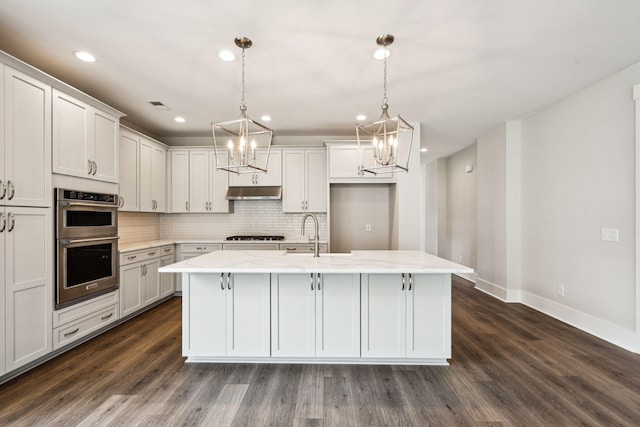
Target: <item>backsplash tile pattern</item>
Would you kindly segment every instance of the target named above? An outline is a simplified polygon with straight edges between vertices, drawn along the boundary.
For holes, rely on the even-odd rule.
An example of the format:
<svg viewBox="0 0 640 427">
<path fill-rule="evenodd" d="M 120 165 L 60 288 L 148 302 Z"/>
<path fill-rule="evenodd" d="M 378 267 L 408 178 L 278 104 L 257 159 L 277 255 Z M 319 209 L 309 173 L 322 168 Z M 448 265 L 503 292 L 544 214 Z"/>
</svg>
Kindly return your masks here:
<svg viewBox="0 0 640 427">
<path fill-rule="evenodd" d="M 119 213 L 119 228 L 120 242 L 123 244 L 149 240 L 164 239 L 223 239 L 228 236 L 253 234 L 258 235 L 284 235 L 286 239 L 297 240 L 304 239 L 300 234 L 301 222 L 304 214 L 282 213 L 282 201 L 235 201 L 234 214 L 164 214 L 123 212 Z M 319 234 L 321 240 L 328 240 L 327 214 L 323 213 L 316 214 L 319 224 Z M 313 221 L 309 219 L 306 226 L 306 236 L 313 236 Z"/>
</svg>

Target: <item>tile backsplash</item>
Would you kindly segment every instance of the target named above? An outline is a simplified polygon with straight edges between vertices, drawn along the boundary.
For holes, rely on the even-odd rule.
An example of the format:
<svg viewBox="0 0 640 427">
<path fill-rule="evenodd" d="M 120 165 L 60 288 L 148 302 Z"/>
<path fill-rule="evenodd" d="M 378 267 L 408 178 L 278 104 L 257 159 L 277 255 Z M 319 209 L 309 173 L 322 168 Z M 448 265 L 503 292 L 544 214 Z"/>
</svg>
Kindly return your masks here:
<svg viewBox="0 0 640 427">
<path fill-rule="evenodd" d="M 300 232 L 301 222 L 304 214 L 282 213 L 282 201 L 235 201 L 234 213 L 224 214 L 153 214 L 124 212 L 119 214 L 119 232 L 122 243 L 128 243 L 147 240 L 162 239 L 223 239 L 228 236 L 253 234 L 260 235 L 283 235 L 288 239 L 302 239 Z M 316 214 L 319 224 L 319 234 L 321 240 L 328 240 L 327 214 L 323 213 Z M 313 235 L 313 220 L 307 220 L 306 231 L 307 236 Z"/>
</svg>

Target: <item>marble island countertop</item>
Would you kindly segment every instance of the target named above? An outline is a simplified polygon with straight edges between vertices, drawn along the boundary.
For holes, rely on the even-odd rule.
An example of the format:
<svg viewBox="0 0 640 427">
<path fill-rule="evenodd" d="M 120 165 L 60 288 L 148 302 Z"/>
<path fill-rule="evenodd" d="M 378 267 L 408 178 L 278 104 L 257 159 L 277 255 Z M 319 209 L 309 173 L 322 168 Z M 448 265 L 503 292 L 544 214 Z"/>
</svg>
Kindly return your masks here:
<svg viewBox="0 0 640 427">
<path fill-rule="evenodd" d="M 216 251 L 160 268 L 159 272 L 178 273 L 370 273 L 374 274 L 395 273 L 472 273 L 473 269 L 421 251 L 405 251 L 381 250 L 379 251 L 354 251 L 346 254 L 328 253 L 316 258 L 311 254 L 288 254 L 284 251 Z"/>
</svg>

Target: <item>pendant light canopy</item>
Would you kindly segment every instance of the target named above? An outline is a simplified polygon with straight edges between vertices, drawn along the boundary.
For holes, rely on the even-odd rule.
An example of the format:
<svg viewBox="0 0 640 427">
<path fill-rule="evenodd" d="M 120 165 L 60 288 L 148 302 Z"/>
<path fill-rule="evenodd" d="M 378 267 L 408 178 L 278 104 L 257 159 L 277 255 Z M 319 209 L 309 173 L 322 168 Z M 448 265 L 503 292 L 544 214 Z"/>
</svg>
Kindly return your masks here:
<svg viewBox="0 0 640 427">
<path fill-rule="evenodd" d="M 245 50 L 252 46 L 252 41 L 245 37 L 239 37 L 234 39 L 236 46 L 242 49 L 242 95 L 240 107 L 240 119 L 216 123 L 212 123 L 212 129 L 216 162 L 216 169 L 229 171 L 237 174 L 263 172 L 267 172 L 267 166 L 273 134 L 271 129 L 249 118 L 246 113 L 247 108 L 245 104 Z"/>
<path fill-rule="evenodd" d="M 377 44 L 385 49 L 383 57 L 384 61 L 384 93 L 381 116 L 374 122 L 366 124 L 361 124 L 356 127 L 358 143 L 361 155 L 359 169 L 364 172 L 375 174 L 385 173 L 408 172 L 408 167 L 413 137 L 413 127 L 398 115 L 392 118 L 388 114 L 387 81 L 387 47 L 393 43 L 394 39 L 393 35 L 384 35 L 377 38 Z"/>
</svg>

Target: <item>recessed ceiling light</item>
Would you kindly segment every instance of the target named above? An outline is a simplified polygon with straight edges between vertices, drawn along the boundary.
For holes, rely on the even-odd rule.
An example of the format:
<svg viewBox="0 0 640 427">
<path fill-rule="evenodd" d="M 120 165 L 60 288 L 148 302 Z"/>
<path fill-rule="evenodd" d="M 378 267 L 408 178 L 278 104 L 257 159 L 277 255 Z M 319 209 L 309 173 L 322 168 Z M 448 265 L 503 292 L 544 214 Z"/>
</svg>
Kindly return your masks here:
<svg viewBox="0 0 640 427">
<path fill-rule="evenodd" d="M 361 114 L 356 117 L 357 122 L 358 121 L 361 121 L 366 120 L 367 116 L 363 114 Z"/>
<path fill-rule="evenodd" d="M 262 120 L 268 122 L 272 120 L 271 116 L 264 114 L 261 118 Z"/>
<path fill-rule="evenodd" d="M 174 118 L 174 121 L 180 123 L 185 123 L 186 121 L 186 119 L 184 117 L 178 116 Z"/>
<path fill-rule="evenodd" d="M 427 152 L 428 152 L 428 149 L 426 148 L 422 148 L 421 147 L 420 152 L 424 152 L 422 153 Z"/>
<path fill-rule="evenodd" d="M 93 63 L 96 62 L 96 58 L 91 53 L 84 51 L 74 51 L 73 54 L 79 59 L 85 62 Z"/>
<path fill-rule="evenodd" d="M 229 50 L 223 50 L 219 52 L 218 57 L 222 60 L 228 62 L 234 61 L 236 58 L 235 54 Z"/>
<path fill-rule="evenodd" d="M 387 47 L 386 48 L 382 47 L 383 48 L 379 48 L 374 51 L 373 56 L 374 58 L 380 60 L 384 59 L 386 54 L 387 59 L 391 54 L 391 50 Z"/>
</svg>

